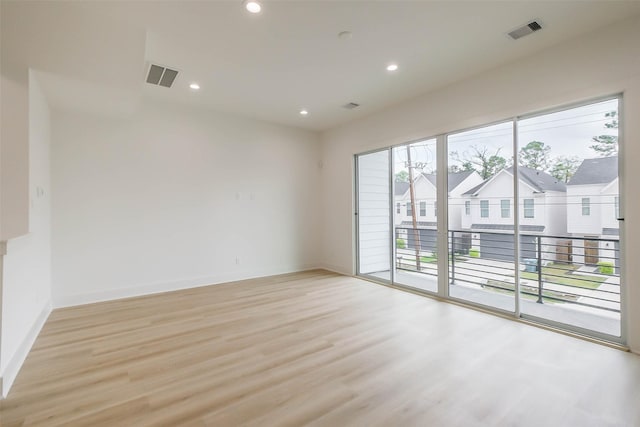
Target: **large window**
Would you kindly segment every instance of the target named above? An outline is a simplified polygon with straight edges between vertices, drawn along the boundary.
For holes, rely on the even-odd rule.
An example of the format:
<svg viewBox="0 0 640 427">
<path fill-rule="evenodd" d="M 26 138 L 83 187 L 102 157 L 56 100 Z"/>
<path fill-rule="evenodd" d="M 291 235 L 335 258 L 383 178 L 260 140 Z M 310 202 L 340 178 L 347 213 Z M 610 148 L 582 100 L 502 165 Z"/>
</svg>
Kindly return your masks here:
<svg viewBox="0 0 640 427">
<path fill-rule="evenodd" d="M 512 228 L 513 219 L 501 219 L 501 200 L 513 198 L 513 171 L 511 166 L 513 153 L 513 123 L 510 121 L 457 133 L 447 136 L 447 152 L 449 174 L 447 191 L 450 196 L 448 200 L 448 216 L 449 244 L 448 248 L 449 270 L 448 290 L 451 297 L 513 313 L 515 309 L 513 278 L 515 273 L 514 261 L 516 251 Z M 462 208 L 469 209 L 470 215 L 463 215 Z"/>
<path fill-rule="evenodd" d="M 618 195 L 618 128 L 621 119 L 618 114 L 618 99 L 611 99 L 586 105 L 523 118 L 518 121 L 518 165 L 523 183 L 520 187 L 520 198 L 524 200 L 524 218 L 533 218 L 533 203 L 526 200 L 535 198 L 535 222 L 525 222 L 520 233 L 520 254 L 524 270 L 520 273 L 521 311 L 523 315 L 609 336 L 620 337 L 620 253 L 619 228 L 615 210 L 615 199 Z M 526 303 L 533 298 L 536 304 Z"/>
<path fill-rule="evenodd" d="M 358 254 L 358 274 L 374 276 L 384 280 L 390 280 L 389 268 L 392 257 L 390 249 L 390 240 L 393 236 L 390 220 L 391 215 L 390 208 L 392 201 L 390 179 L 389 150 L 383 150 L 378 152 L 356 156 L 357 202 Z"/>
<path fill-rule="evenodd" d="M 496 124 L 444 135 L 431 139 L 358 156 L 358 273 L 465 302 L 605 339 L 621 341 L 621 306 L 620 215 L 618 164 L 618 98 L 547 113 L 533 114 Z M 392 181 L 396 182 L 396 194 L 390 195 Z M 438 195 L 445 195 L 445 205 L 438 203 Z"/>
<path fill-rule="evenodd" d="M 438 292 L 438 279 L 437 226 L 431 218 L 431 203 L 437 201 L 437 181 L 436 140 L 430 139 L 396 147 L 391 150 L 393 161 L 393 174 L 396 181 L 404 180 L 407 190 L 401 195 L 395 195 L 402 203 L 406 203 L 408 218 L 394 218 L 394 226 L 396 235 L 394 264 L 392 268 L 395 283 L 423 291 Z"/>
</svg>

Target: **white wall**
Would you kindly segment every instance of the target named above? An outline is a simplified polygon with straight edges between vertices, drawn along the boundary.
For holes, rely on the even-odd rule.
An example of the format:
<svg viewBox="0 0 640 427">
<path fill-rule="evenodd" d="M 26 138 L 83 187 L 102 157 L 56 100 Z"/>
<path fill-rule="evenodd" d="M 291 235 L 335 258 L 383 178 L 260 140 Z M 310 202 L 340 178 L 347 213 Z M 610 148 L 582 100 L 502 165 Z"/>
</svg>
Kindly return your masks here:
<svg viewBox="0 0 640 427">
<path fill-rule="evenodd" d="M 473 172 L 462 182 L 455 188 L 449 191 L 448 206 L 448 226 L 450 230 L 461 230 L 463 227 L 468 228 L 471 224 L 471 215 L 465 215 L 465 201 L 470 200 L 465 196 L 461 196 L 466 192 L 483 182 L 483 180 L 477 172 Z"/>
<path fill-rule="evenodd" d="M 5 56 L 3 51 L 0 81 L 0 115 L 1 119 L 0 130 L 0 241 L 5 241 L 11 238 L 23 235 L 28 232 L 29 209 L 28 188 L 29 184 L 28 119 L 28 72 L 26 68 L 12 66 L 6 63 Z"/>
<path fill-rule="evenodd" d="M 51 203 L 50 180 L 50 117 L 49 109 L 36 79 L 32 77 L 29 80 L 29 165 L 26 169 L 29 174 L 29 218 L 30 232 L 23 236 L 9 240 L 7 244 L 7 253 L 4 258 L 2 312 L 2 353 L 0 370 L 3 380 L 3 391 L 5 395 L 51 309 L 51 286 L 50 207 Z"/>
<path fill-rule="evenodd" d="M 566 235 L 567 231 L 567 197 L 566 192 L 547 191 L 545 194 L 545 207 L 546 223 L 545 234 L 558 235 Z"/>
<path fill-rule="evenodd" d="M 52 177 L 54 197 L 52 210 L 53 286 L 54 306 L 61 306 L 306 269 L 320 265 L 318 213 L 321 202 L 319 188 L 319 138 L 317 134 L 204 110 L 148 102 L 130 119 L 99 117 L 67 112 L 55 112 L 53 116 Z"/>
<path fill-rule="evenodd" d="M 327 267 L 349 274 L 353 273 L 353 245 L 352 194 L 350 186 L 346 185 L 352 178 L 352 157 L 355 153 L 494 122 L 529 112 L 533 112 L 605 95 L 624 92 L 623 113 L 628 120 L 624 121 L 623 174 L 627 183 L 640 182 L 640 168 L 635 167 L 640 157 L 640 122 L 632 118 L 640 116 L 640 42 L 640 19 L 634 18 L 622 23 L 604 28 L 546 50 L 520 61 L 503 66 L 414 99 L 387 110 L 327 132 L 323 134 L 323 191 L 324 197 L 323 212 L 324 262 Z M 628 286 L 628 343 L 636 351 L 640 351 L 640 264 L 627 262 L 624 271 Z M 629 248 L 640 246 L 640 200 L 629 194 L 624 201 L 626 206 L 625 246 Z"/>
<path fill-rule="evenodd" d="M 514 225 L 513 186 L 513 175 L 503 170 L 499 173 L 472 198 L 471 209 L 471 219 L 472 224 L 493 224 Z M 501 208 L 501 199 L 510 200 L 510 208 L 509 217 L 502 219 Z M 530 187 L 525 185 L 520 184 L 519 193 L 521 198 L 530 198 L 533 192 Z M 481 213 L 480 201 L 487 199 L 489 207 L 489 216 L 482 218 Z M 521 212 L 521 220 L 524 225 L 525 220 Z M 536 214 L 535 222 L 539 220 Z M 525 221 L 531 221 L 529 218 Z"/>
<path fill-rule="evenodd" d="M 416 210 L 416 217 L 417 221 L 431 222 L 435 222 L 436 218 L 434 208 L 434 203 L 437 199 L 436 189 L 430 181 L 422 175 L 419 175 L 414 181 L 414 195 L 416 200 L 415 205 L 411 207 Z M 400 214 L 396 214 L 396 223 L 400 223 L 403 221 L 412 221 L 412 215 L 407 215 L 407 204 L 411 202 L 410 191 L 407 191 L 402 198 L 397 199 L 401 204 L 401 209 Z M 426 202 L 426 209 L 425 216 L 421 215 L 420 206 L 421 202 Z"/>
<path fill-rule="evenodd" d="M 614 229 L 619 228 L 619 223 L 615 205 L 615 200 L 616 196 L 619 196 L 619 184 L 617 179 L 602 189 L 600 197 L 601 203 L 600 207 L 601 211 L 601 228 L 612 228 Z"/>
<path fill-rule="evenodd" d="M 602 202 L 600 194 L 603 188 L 603 184 L 596 184 L 594 185 L 571 185 L 567 187 L 567 229 L 569 233 L 584 234 L 595 236 L 600 236 L 602 233 Z M 582 199 L 587 197 L 590 201 L 590 215 L 582 215 Z"/>
</svg>

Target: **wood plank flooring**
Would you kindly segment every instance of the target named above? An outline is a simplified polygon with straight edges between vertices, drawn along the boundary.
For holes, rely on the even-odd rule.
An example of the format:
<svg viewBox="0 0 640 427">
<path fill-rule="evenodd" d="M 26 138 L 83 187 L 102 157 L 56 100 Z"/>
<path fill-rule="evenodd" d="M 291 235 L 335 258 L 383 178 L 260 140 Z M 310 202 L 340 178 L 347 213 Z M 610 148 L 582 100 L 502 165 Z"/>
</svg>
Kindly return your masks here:
<svg viewBox="0 0 640 427">
<path fill-rule="evenodd" d="M 312 271 L 57 310 L 52 313 L 18 377 L 8 398 L 0 403 L 0 426 L 5 427 L 28 425 L 57 426 L 304 426 L 640 426 L 640 357 L 627 353 L 465 308 L 324 271 Z"/>
</svg>

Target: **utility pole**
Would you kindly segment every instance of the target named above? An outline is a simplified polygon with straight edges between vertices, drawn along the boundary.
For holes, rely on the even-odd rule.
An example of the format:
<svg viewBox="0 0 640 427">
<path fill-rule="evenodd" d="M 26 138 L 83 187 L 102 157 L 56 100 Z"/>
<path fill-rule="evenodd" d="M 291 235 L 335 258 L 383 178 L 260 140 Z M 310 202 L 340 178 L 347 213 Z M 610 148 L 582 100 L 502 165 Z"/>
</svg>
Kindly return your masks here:
<svg viewBox="0 0 640 427">
<path fill-rule="evenodd" d="M 414 176 L 413 172 L 414 166 L 411 159 L 410 145 L 407 145 L 407 164 L 409 176 L 410 201 L 412 209 L 412 221 L 414 236 L 415 250 L 415 254 L 417 271 L 420 272 L 421 268 L 420 257 L 421 242 L 420 241 L 420 233 L 417 227 L 417 208 L 415 201 Z"/>
</svg>

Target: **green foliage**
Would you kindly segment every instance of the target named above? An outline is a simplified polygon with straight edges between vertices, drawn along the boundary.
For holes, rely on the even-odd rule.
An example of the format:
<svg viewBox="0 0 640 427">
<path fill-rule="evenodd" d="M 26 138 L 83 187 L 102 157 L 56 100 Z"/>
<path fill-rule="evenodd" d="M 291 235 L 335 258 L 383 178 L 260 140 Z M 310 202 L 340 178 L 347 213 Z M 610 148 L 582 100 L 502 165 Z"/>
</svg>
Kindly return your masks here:
<svg viewBox="0 0 640 427">
<path fill-rule="evenodd" d="M 614 135 L 600 135 L 592 138 L 594 144 L 590 146 L 599 156 L 604 157 L 616 156 L 618 153 L 618 136 Z M 612 120 L 604 124 L 606 129 L 618 129 L 617 111 L 612 111 L 605 114 L 605 117 Z"/>
<path fill-rule="evenodd" d="M 567 183 L 575 173 L 579 166 L 581 162 L 579 158 L 575 156 L 569 157 L 564 156 L 560 156 L 553 160 L 554 162 L 549 171 L 551 175 L 560 181 Z"/>
<path fill-rule="evenodd" d="M 609 261 L 601 261 L 599 262 L 598 263 L 599 271 L 601 274 L 605 274 L 610 275 L 614 274 L 614 263 Z"/>
<path fill-rule="evenodd" d="M 468 161 L 466 161 L 458 165 L 454 165 L 450 166 L 448 172 L 451 173 L 457 173 L 471 171 L 475 171 L 475 169 L 472 163 Z"/>
<path fill-rule="evenodd" d="M 407 171 L 403 170 L 395 174 L 395 181 L 398 182 L 409 182 L 409 175 Z"/>
<path fill-rule="evenodd" d="M 544 142 L 536 141 L 531 141 L 519 150 L 518 156 L 520 165 L 533 169 L 541 171 L 546 171 L 549 167 L 549 161 L 551 148 L 550 146 L 546 146 Z"/>
<path fill-rule="evenodd" d="M 480 253 L 479 249 L 478 249 L 473 248 L 469 249 L 469 256 L 474 258 L 478 258 L 480 257 Z"/>
<path fill-rule="evenodd" d="M 604 157 L 608 157 L 617 155 L 618 151 L 618 137 L 611 135 L 600 135 L 591 139 L 595 144 L 591 145 L 590 148 L 597 152 L 599 156 Z"/>
<path fill-rule="evenodd" d="M 399 249 L 405 249 L 406 247 L 405 241 L 403 239 L 399 238 L 397 238 L 396 241 L 396 248 Z"/>
</svg>

